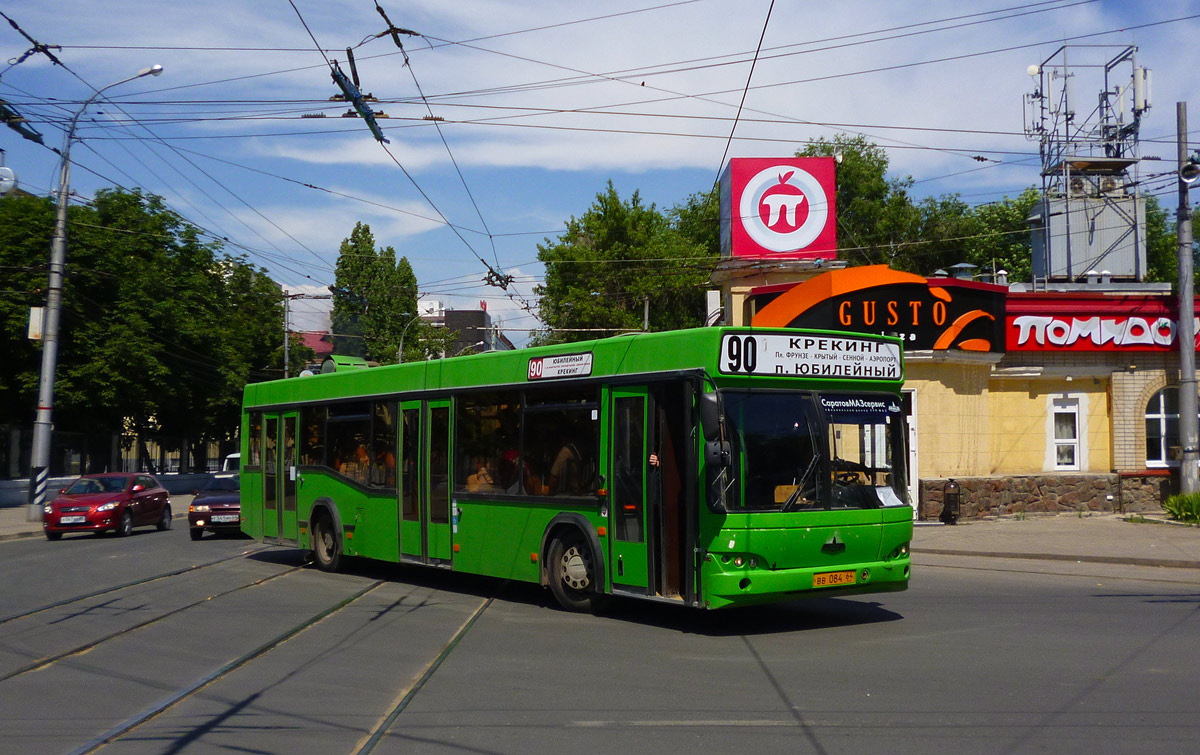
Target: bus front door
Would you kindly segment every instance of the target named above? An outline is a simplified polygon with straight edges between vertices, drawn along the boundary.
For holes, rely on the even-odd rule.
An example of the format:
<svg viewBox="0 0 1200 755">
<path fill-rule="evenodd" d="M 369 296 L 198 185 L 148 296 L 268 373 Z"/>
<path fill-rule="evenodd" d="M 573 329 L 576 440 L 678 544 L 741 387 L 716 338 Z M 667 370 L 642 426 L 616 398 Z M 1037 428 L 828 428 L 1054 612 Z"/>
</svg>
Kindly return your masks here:
<svg viewBox="0 0 1200 755">
<path fill-rule="evenodd" d="M 650 448 L 654 448 L 648 433 L 652 425 L 648 422 L 650 401 L 646 389 L 613 389 L 611 401 L 610 445 L 612 456 L 610 466 L 611 479 L 609 483 L 610 498 L 611 556 L 611 580 L 616 588 L 627 587 L 643 593 L 649 586 L 650 558 L 647 534 L 648 526 L 647 485 Z"/>
</svg>

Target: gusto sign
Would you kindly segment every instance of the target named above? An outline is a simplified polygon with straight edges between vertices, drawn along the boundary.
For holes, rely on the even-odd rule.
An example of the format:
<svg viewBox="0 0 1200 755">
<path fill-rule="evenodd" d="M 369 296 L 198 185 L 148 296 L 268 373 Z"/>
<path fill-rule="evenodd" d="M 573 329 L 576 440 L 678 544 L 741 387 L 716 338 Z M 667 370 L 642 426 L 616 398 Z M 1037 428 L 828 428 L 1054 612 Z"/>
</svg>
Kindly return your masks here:
<svg viewBox="0 0 1200 755">
<path fill-rule="evenodd" d="M 834 158 L 733 158 L 721 179 L 721 213 L 722 251 L 725 256 L 751 258 L 834 258 L 836 250 L 835 165 Z"/>
</svg>

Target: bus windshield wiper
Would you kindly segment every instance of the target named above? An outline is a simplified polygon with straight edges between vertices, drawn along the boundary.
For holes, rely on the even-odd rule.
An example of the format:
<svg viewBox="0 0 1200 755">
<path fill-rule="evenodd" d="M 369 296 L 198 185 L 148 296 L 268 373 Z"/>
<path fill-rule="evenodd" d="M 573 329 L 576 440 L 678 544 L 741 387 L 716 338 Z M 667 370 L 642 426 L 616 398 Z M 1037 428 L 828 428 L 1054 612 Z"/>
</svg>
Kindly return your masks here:
<svg viewBox="0 0 1200 755">
<path fill-rule="evenodd" d="M 801 476 L 795 488 L 790 495 L 781 508 L 781 512 L 788 512 L 791 508 L 799 499 L 802 491 L 809 477 L 817 468 L 818 456 L 814 455 L 811 459 L 807 467 Z"/>
</svg>

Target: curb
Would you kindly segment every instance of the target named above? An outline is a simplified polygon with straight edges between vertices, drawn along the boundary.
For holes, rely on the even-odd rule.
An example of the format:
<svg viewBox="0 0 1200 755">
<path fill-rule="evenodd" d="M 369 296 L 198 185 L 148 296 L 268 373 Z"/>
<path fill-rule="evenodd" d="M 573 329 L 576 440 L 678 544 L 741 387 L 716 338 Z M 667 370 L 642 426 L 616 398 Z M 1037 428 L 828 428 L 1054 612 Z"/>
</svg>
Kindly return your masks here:
<svg viewBox="0 0 1200 755">
<path fill-rule="evenodd" d="M 25 531 L 10 533 L 0 533 L 0 542 L 24 539 L 44 537 L 44 533 L 41 527 L 41 522 L 29 524 L 36 524 L 36 529 Z M 173 522 L 180 520 L 186 521 L 187 517 L 187 513 L 174 513 L 172 517 Z"/>
<path fill-rule="evenodd" d="M 1068 561 L 1082 563 L 1095 563 L 1189 569 L 1200 569 L 1200 562 L 1166 559 L 1130 558 L 1108 557 L 1103 556 L 1025 553 L 993 552 L 947 549 L 919 548 L 913 547 L 911 553 L 920 554 L 1017 559 L 1059 561 Z"/>
</svg>

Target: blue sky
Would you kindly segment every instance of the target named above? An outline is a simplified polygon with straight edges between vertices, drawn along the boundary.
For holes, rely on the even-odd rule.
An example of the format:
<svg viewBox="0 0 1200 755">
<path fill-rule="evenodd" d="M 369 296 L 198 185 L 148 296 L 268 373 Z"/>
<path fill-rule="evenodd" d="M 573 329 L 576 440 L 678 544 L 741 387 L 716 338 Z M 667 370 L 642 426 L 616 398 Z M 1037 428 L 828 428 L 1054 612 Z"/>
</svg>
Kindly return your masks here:
<svg viewBox="0 0 1200 755">
<path fill-rule="evenodd" d="M 202 3 L 97 0 L 9 1 L 2 11 L 66 65 L 37 54 L 11 66 L 31 45 L 9 25 L 0 22 L 0 95 L 59 149 L 67 120 L 94 90 L 157 63 L 165 73 L 108 90 L 111 102 L 90 108 L 80 121 L 70 188 L 83 200 L 107 185 L 138 186 L 164 197 L 172 208 L 266 269 L 290 292 L 322 292 L 331 283 L 338 244 L 360 220 L 413 263 L 424 297 L 467 309 L 484 300 L 518 343 L 539 323 L 524 308 L 542 274 L 535 246 L 585 209 L 610 178 L 623 197 L 635 190 L 665 208 L 712 184 L 727 148 L 729 157 L 790 155 L 810 138 L 862 133 L 887 148 L 894 176 L 913 175 L 919 195 L 957 193 L 970 203 L 993 201 L 1038 183 L 1037 144 L 1025 138 L 1022 98 L 1035 87 L 1026 70 L 1065 43 L 1109 46 L 1072 51 L 1073 62 L 1099 63 L 1125 45 L 1137 45 L 1137 63 L 1153 70 L 1152 108 L 1142 124 L 1142 156 L 1175 159 L 1175 102 L 1190 101 L 1193 145 L 1200 140 L 1200 0 L 1055 0 L 1051 2 L 903 0 L 843 0 L 833 3 L 769 0 L 625 0 L 586 4 L 537 0 L 379 1 L 392 23 L 423 36 L 403 36 L 408 66 L 372 0 L 208 0 Z M 338 102 L 326 59 L 345 63 L 352 46 L 362 89 L 378 97 L 387 150 Z M 26 191 L 47 195 L 57 182 L 56 154 L 0 128 L 0 148 Z M 321 301 L 298 301 L 294 328 L 321 328 Z M 1103 84 L 1093 69 L 1080 69 L 1075 96 L 1092 103 Z M 512 295 L 482 283 L 489 266 L 513 276 Z M 1163 173 L 1163 166 L 1146 161 L 1142 175 Z"/>
</svg>

